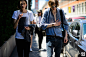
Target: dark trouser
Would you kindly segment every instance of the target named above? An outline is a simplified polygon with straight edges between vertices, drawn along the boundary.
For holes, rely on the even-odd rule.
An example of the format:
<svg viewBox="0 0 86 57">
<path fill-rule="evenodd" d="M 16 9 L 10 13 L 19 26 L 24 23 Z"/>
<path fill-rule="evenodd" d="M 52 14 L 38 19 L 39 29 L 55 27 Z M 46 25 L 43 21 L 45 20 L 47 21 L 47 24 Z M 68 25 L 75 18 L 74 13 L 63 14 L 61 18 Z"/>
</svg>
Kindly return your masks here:
<svg viewBox="0 0 86 57">
<path fill-rule="evenodd" d="M 24 52 L 24 57 L 29 57 L 30 46 L 30 42 L 27 42 L 23 39 L 16 39 L 16 43 L 17 47 L 18 57 L 23 57 L 23 50 Z"/>
<path fill-rule="evenodd" d="M 46 39 L 47 51 L 47 57 L 52 57 L 53 53 L 53 49 L 54 47 L 55 57 L 60 57 L 60 54 L 62 46 L 62 39 L 60 38 L 56 38 L 47 36 Z"/>
<path fill-rule="evenodd" d="M 41 49 L 41 46 L 43 38 L 42 30 L 40 29 L 36 26 L 35 31 L 36 34 L 37 32 L 39 39 L 39 49 Z"/>
<path fill-rule="evenodd" d="M 39 49 L 41 49 L 41 46 L 43 38 L 42 30 L 38 31 L 39 43 Z"/>
</svg>

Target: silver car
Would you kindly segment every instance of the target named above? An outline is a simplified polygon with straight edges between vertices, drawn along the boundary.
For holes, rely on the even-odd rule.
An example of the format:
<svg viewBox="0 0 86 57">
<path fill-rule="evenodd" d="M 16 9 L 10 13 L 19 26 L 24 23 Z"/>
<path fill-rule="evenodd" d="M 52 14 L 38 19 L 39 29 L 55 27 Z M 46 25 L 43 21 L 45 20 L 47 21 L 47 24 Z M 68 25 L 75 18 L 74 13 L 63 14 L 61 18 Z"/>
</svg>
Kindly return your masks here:
<svg viewBox="0 0 86 57">
<path fill-rule="evenodd" d="M 79 21 L 75 21 L 70 24 L 69 29 L 69 42 L 67 46 L 66 44 L 66 53 L 67 57 L 86 57 L 86 20 L 79 20 L 81 21 L 77 20 Z"/>
</svg>

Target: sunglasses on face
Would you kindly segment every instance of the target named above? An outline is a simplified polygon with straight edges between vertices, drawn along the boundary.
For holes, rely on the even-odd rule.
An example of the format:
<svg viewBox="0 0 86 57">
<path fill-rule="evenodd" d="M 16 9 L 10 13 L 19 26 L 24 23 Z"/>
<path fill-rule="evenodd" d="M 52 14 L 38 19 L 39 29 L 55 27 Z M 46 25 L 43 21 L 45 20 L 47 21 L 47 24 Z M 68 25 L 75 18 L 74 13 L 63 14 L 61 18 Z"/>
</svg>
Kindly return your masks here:
<svg viewBox="0 0 86 57">
<path fill-rule="evenodd" d="M 58 6 L 52 6 L 52 8 L 56 8 Z"/>
<path fill-rule="evenodd" d="M 54 5 L 56 3 L 52 2 L 51 1 L 51 5 Z"/>
</svg>

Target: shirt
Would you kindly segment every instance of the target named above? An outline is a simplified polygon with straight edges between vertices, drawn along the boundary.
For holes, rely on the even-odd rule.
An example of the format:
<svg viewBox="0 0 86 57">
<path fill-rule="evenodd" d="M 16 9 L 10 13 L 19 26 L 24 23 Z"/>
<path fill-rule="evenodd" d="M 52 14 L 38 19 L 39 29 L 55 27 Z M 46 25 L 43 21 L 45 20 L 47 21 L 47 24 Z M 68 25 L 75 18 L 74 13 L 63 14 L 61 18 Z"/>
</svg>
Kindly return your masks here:
<svg viewBox="0 0 86 57">
<path fill-rule="evenodd" d="M 41 21 L 41 16 L 37 16 L 36 19 L 36 24 L 39 28 L 41 25 L 40 26 Z"/>
<path fill-rule="evenodd" d="M 30 21 L 33 21 L 34 17 L 32 11 L 29 11 L 28 9 L 27 13 L 23 13 L 23 15 L 22 17 L 26 17 L 26 25 L 30 25 Z M 20 13 L 21 15 L 22 11 L 21 13 L 20 10 L 16 10 L 16 12 L 15 10 L 12 16 L 12 18 L 17 20 L 17 19 Z M 21 34 L 21 33 L 18 32 L 18 27 L 17 25 L 16 32 L 15 38 L 21 39 L 25 39 L 24 38 Z"/>
<path fill-rule="evenodd" d="M 48 24 L 53 23 L 55 23 L 55 19 L 54 16 L 51 11 L 49 7 L 48 9 L 45 10 L 42 17 L 41 26 L 43 30 L 46 30 L 46 35 L 50 35 L 55 36 L 55 35 L 58 36 L 63 37 L 62 34 L 62 30 L 63 30 L 61 25 L 59 26 L 55 26 L 48 28 L 46 28 Z M 64 28 L 68 33 L 68 27 L 69 27 L 64 14 L 64 11 L 62 9 L 63 15 L 64 20 L 63 18 L 64 23 L 63 21 L 64 27 Z M 58 8 L 57 7 L 56 20 L 60 19 L 58 20 L 61 21 L 60 13 L 60 9 Z"/>
</svg>

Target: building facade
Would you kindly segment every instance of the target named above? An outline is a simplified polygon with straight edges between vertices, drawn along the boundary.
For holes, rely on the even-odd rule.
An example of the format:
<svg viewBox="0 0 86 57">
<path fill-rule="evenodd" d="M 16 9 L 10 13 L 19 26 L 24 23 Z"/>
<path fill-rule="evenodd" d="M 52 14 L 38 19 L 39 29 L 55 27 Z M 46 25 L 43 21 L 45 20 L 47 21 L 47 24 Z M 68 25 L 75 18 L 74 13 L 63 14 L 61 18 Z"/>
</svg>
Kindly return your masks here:
<svg viewBox="0 0 86 57">
<path fill-rule="evenodd" d="M 63 9 L 66 15 L 65 14 L 66 18 L 72 17 L 85 16 L 86 16 L 86 0 L 59 0 L 59 8 Z M 44 9 L 49 7 L 47 3 L 48 3 L 47 1 L 43 7 L 43 11 L 46 10 Z"/>
<path fill-rule="evenodd" d="M 66 14 L 66 18 L 72 17 L 85 16 L 86 16 L 86 0 L 77 0 L 79 1 L 73 0 L 62 0 L 58 3 L 60 4 L 59 7 L 64 10 L 64 11 Z"/>
</svg>

